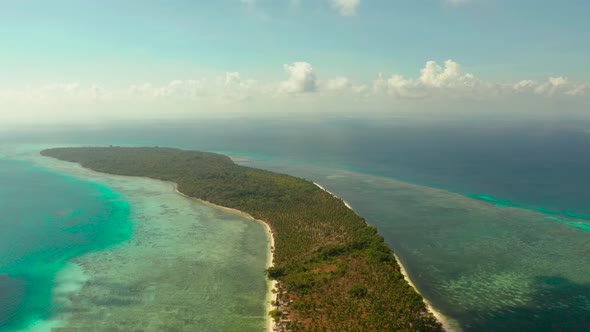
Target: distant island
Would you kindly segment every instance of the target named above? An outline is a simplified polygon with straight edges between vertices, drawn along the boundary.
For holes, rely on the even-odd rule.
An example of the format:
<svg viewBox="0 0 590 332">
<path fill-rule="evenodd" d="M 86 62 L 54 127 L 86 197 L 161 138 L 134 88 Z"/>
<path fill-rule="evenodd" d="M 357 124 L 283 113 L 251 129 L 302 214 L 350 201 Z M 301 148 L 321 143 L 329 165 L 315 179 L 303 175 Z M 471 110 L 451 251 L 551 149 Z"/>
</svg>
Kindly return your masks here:
<svg viewBox="0 0 590 332">
<path fill-rule="evenodd" d="M 276 299 L 272 302 L 273 308 L 269 313 L 276 322 L 276 331 L 443 331 L 442 326 L 427 309 L 422 297 L 406 282 L 392 251 L 373 227 L 347 207 L 343 201 L 309 181 L 283 174 L 237 165 L 227 156 L 212 153 L 156 147 L 84 147 L 80 148 L 55 148 L 42 151 L 42 155 L 77 163 L 95 171 L 119 175 L 146 177 L 176 183 L 179 193 L 221 206 L 238 210 L 266 223 L 271 229 L 274 240 L 273 253 L 273 265 L 265 271 L 268 277 L 276 281 Z"/>
</svg>

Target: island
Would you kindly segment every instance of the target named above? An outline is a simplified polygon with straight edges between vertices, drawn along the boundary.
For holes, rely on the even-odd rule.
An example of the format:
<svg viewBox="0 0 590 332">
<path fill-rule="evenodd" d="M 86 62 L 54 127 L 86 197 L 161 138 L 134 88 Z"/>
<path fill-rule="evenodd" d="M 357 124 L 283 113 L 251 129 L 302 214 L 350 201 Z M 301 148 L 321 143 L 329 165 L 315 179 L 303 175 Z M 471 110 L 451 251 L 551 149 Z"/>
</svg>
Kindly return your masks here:
<svg viewBox="0 0 590 332">
<path fill-rule="evenodd" d="M 428 310 L 421 295 L 406 281 L 392 251 L 374 227 L 348 207 L 343 201 L 310 181 L 292 176 L 239 165 L 226 156 L 213 153 L 158 147 L 111 147 L 54 148 L 41 151 L 41 155 L 75 163 L 98 172 L 129 176 L 138 176 L 177 183 L 179 193 L 216 205 L 240 211 L 266 223 L 273 238 L 272 265 L 264 271 L 269 278 L 275 281 L 273 307 L 269 313 L 277 324 L 272 328 L 278 331 L 442 331 L 443 327 Z"/>
</svg>

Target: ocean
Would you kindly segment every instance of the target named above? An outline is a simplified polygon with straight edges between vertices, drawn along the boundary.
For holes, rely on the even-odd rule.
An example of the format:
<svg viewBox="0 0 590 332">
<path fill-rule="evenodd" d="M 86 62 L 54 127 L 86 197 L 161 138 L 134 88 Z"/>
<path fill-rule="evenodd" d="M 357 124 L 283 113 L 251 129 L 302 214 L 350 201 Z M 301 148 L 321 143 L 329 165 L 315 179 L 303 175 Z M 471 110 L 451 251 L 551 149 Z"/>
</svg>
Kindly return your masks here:
<svg viewBox="0 0 590 332">
<path fill-rule="evenodd" d="M 343 198 L 371 224 L 375 225 L 388 244 L 394 249 L 419 290 L 458 330 L 473 331 L 517 330 L 522 331 L 577 331 L 590 329 L 590 189 L 590 153 L 590 126 L 584 122 L 535 120 L 516 122 L 499 120 L 401 116 L 376 118 L 309 116 L 304 117 L 224 118 L 180 123 L 170 122 L 127 124 L 81 132 L 74 129 L 57 133 L 47 132 L 37 134 L 52 143 L 151 145 L 169 146 L 227 153 L 239 163 L 312 179 Z M 34 142 L 37 138 L 29 135 L 27 140 Z M 13 141 L 24 139 L 12 136 Z"/>
</svg>

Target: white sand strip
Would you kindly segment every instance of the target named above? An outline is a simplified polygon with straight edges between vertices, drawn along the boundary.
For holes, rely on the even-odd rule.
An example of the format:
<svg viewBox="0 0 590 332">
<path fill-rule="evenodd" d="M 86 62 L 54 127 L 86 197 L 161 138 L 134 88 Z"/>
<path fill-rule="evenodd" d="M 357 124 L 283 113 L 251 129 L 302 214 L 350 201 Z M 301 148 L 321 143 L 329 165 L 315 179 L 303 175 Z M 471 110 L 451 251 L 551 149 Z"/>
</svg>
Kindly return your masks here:
<svg viewBox="0 0 590 332">
<path fill-rule="evenodd" d="M 313 182 L 315 185 L 324 191 L 328 193 L 334 197 L 341 200 L 347 208 L 354 211 L 350 204 L 338 196 L 333 193 L 329 191 L 319 184 L 315 182 Z"/>
<path fill-rule="evenodd" d="M 427 299 L 423 297 L 424 302 L 428 311 L 433 314 L 434 317 L 442 324 L 444 329 L 449 332 L 458 332 L 463 331 L 457 322 L 447 317 L 443 314 L 435 309 L 431 303 Z M 394 252 L 394 255 L 400 267 L 400 271 L 404 277 L 408 284 L 414 288 L 416 292 L 420 293 L 410 278 L 405 268 L 396 254 Z"/>
<path fill-rule="evenodd" d="M 423 297 L 424 302 L 428 311 L 441 323 L 446 331 L 453 332 L 460 332 L 461 329 L 458 323 L 445 316 L 440 312 L 435 309 L 430 302 Z M 401 273 L 408 284 L 412 286 L 416 292 L 420 293 L 410 278 L 400 260 L 394 252 L 394 256 L 400 268 Z M 316 186 L 342 201 L 349 209 L 353 210 L 351 206 L 345 201 L 333 193 L 329 191 L 319 184 L 315 182 L 313 182 Z"/>
<path fill-rule="evenodd" d="M 268 253 L 267 268 L 271 267 L 273 266 L 274 252 L 273 254 L 275 243 L 273 233 L 268 223 L 260 219 L 256 219 L 249 214 L 245 212 L 235 209 L 218 205 L 204 200 L 189 196 L 179 191 L 176 183 L 174 183 L 176 193 L 185 197 L 196 200 L 207 205 L 224 211 L 242 216 L 260 223 L 264 226 L 270 243 Z M 270 280 L 267 295 L 267 312 L 268 312 L 274 309 L 272 302 L 277 300 L 277 294 L 271 291 L 277 287 L 277 280 Z M 267 315 L 267 331 L 272 331 L 277 326 L 270 315 Z"/>
</svg>

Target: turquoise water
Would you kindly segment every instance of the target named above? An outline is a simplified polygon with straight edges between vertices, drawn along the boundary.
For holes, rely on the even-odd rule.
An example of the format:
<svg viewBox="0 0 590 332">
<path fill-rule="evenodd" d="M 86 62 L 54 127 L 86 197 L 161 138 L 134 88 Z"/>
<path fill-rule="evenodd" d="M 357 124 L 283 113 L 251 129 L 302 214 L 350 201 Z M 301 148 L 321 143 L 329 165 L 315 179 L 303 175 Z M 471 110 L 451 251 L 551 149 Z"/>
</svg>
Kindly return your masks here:
<svg viewBox="0 0 590 332">
<path fill-rule="evenodd" d="M 130 213 L 130 206 L 121 196 L 104 185 L 61 174 L 36 166 L 30 162 L 7 159 L 0 156 L 0 241 L 0 330 L 9 331 L 25 328 L 35 322 L 49 318 L 59 312 L 62 305 L 60 297 L 66 294 L 57 294 L 55 290 L 60 288 L 58 275 L 60 271 L 67 267 L 68 260 L 90 252 L 114 246 L 129 239 L 132 231 L 132 223 L 129 219 Z"/>
<path fill-rule="evenodd" d="M 565 224 L 586 231 L 590 232 L 590 216 L 574 213 L 570 211 L 555 211 L 544 208 L 537 208 L 511 202 L 510 200 L 500 200 L 488 195 L 483 195 L 469 194 L 466 196 L 495 204 L 498 207 L 512 207 L 527 210 L 535 211 L 549 215 L 544 218 Z M 568 219 L 566 218 L 572 218 L 579 219 L 579 221 Z"/>
<path fill-rule="evenodd" d="M 48 332 L 55 328 L 80 330 L 169 331 L 263 331 L 267 321 L 269 283 L 262 272 L 268 265 L 270 248 L 267 233 L 262 225 L 243 216 L 228 213 L 177 194 L 173 184 L 144 178 L 115 176 L 91 171 L 77 165 L 39 156 L 39 147 L 34 145 L 2 146 L 8 156 L 0 160 L 0 210 L 2 214 L 0 244 L 0 331 Z"/>
</svg>

